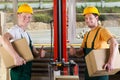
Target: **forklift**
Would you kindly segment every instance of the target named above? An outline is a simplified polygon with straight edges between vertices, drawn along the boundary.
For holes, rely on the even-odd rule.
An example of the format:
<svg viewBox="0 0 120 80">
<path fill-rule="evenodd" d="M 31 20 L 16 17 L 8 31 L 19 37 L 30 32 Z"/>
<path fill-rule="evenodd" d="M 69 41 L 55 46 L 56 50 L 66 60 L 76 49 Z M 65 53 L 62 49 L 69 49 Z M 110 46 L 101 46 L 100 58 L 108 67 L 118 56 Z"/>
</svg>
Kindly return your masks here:
<svg viewBox="0 0 120 80">
<path fill-rule="evenodd" d="M 48 68 L 49 70 L 49 76 L 50 78 L 48 79 L 53 80 L 54 77 L 54 80 L 57 80 L 57 78 L 61 78 L 61 80 L 65 78 L 65 80 L 79 80 L 78 75 L 78 66 L 73 60 L 69 60 L 69 58 L 67 50 L 67 44 L 68 40 L 67 39 L 68 35 L 67 34 L 68 31 L 67 26 L 68 22 L 67 19 L 68 19 L 67 15 L 68 17 L 67 12 L 67 1 L 65 0 L 54 0 L 53 3 L 54 3 L 53 6 L 53 18 L 52 22 L 53 20 L 54 34 L 54 52 L 53 59 L 51 56 L 50 61 Z"/>
</svg>

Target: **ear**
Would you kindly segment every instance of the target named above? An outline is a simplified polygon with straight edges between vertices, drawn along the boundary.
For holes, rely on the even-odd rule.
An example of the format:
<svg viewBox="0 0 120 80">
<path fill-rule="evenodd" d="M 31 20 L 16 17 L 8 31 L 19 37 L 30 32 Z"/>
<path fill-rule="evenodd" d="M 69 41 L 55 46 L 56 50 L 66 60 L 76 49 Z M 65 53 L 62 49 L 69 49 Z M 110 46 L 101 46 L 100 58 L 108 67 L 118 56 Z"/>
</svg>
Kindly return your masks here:
<svg viewBox="0 0 120 80">
<path fill-rule="evenodd" d="M 97 15 L 96 17 L 97 21 L 99 18 Z"/>
</svg>

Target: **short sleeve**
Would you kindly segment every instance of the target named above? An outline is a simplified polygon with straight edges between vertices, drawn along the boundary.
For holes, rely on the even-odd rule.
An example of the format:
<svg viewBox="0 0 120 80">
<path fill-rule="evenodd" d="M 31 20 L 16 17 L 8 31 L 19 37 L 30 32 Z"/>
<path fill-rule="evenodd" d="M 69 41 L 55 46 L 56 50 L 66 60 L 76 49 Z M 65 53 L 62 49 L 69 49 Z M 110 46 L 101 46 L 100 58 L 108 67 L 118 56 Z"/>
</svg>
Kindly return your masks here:
<svg viewBox="0 0 120 80">
<path fill-rule="evenodd" d="M 112 33 L 108 30 L 106 28 L 102 28 L 100 31 L 101 38 L 102 40 L 107 42 L 109 39 L 113 37 Z"/>
<path fill-rule="evenodd" d="M 12 28 L 7 31 L 15 38 L 15 34 L 16 34 L 14 29 Z"/>
</svg>

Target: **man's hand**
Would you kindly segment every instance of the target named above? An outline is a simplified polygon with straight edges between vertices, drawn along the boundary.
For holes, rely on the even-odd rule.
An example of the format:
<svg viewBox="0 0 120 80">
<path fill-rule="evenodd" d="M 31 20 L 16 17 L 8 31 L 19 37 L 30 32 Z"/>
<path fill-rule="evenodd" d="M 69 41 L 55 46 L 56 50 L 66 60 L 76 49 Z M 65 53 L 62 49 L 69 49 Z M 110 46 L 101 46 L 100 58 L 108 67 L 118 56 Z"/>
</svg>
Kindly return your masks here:
<svg viewBox="0 0 120 80">
<path fill-rule="evenodd" d="M 33 45 L 33 54 L 35 58 L 38 58 L 42 57 L 40 58 L 45 57 L 45 53 L 47 52 L 43 49 L 43 47 L 42 45 L 40 49 L 36 49 Z"/>
<path fill-rule="evenodd" d="M 43 57 L 41 58 L 45 57 L 45 55 L 46 51 L 42 48 L 45 46 L 43 46 L 41 47 L 39 53 L 40 51 L 40 57 Z"/>
<path fill-rule="evenodd" d="M 69 53 L 71 55 L 75 55 L 76 51 L 74 47 L 72 46 L 70 46 Z"/>
<path fill-rule="evenodd" d="M 26 64 L 26 62 L 23 58 L 18 55 L 17 54 L 14 58 L 14 62 L 16 66 L 20 66 L 24 64 Z"/>
<path fill-rule="evenodd" d="M 113 70 L 113 65 L 109 63 L 106 63 L 103 67 L 103 69 L 109 72 Z"/>
</svg>

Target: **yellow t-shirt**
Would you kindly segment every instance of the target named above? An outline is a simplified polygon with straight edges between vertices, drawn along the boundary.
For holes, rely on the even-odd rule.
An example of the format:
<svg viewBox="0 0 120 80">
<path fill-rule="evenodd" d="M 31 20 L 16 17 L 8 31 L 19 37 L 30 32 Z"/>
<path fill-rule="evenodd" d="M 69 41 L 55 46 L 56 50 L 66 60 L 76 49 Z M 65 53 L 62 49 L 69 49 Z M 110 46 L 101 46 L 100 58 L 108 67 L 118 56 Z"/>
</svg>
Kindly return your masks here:
<svg viewBox="0 0 120 80">
<path fill-rule="evenodd" d="M 112 34 L 108 30 L 103 27 L 100 27 L 100 26 L 97 27 L 89 32 L 90 32 L 88 36 L 88 39 L 87 39 L 87 48 L 92 48 L 92 42 L 96 34 L 97 30 L 99 29 L 98 33 L 95 39 L 95 42 L 94 42 L 94 49 L 100 49 L 100 48 L 108 48 L 109 46 L 107 43 L 109 39 L 113 37 Z M 88 32 L 84 35 L 84 38 L 81 46 L 82 48 L 85 48 L 86 37 L 87 37 Z M 99 28 L 100 28 L 100 29 Z"/>
</svg>

